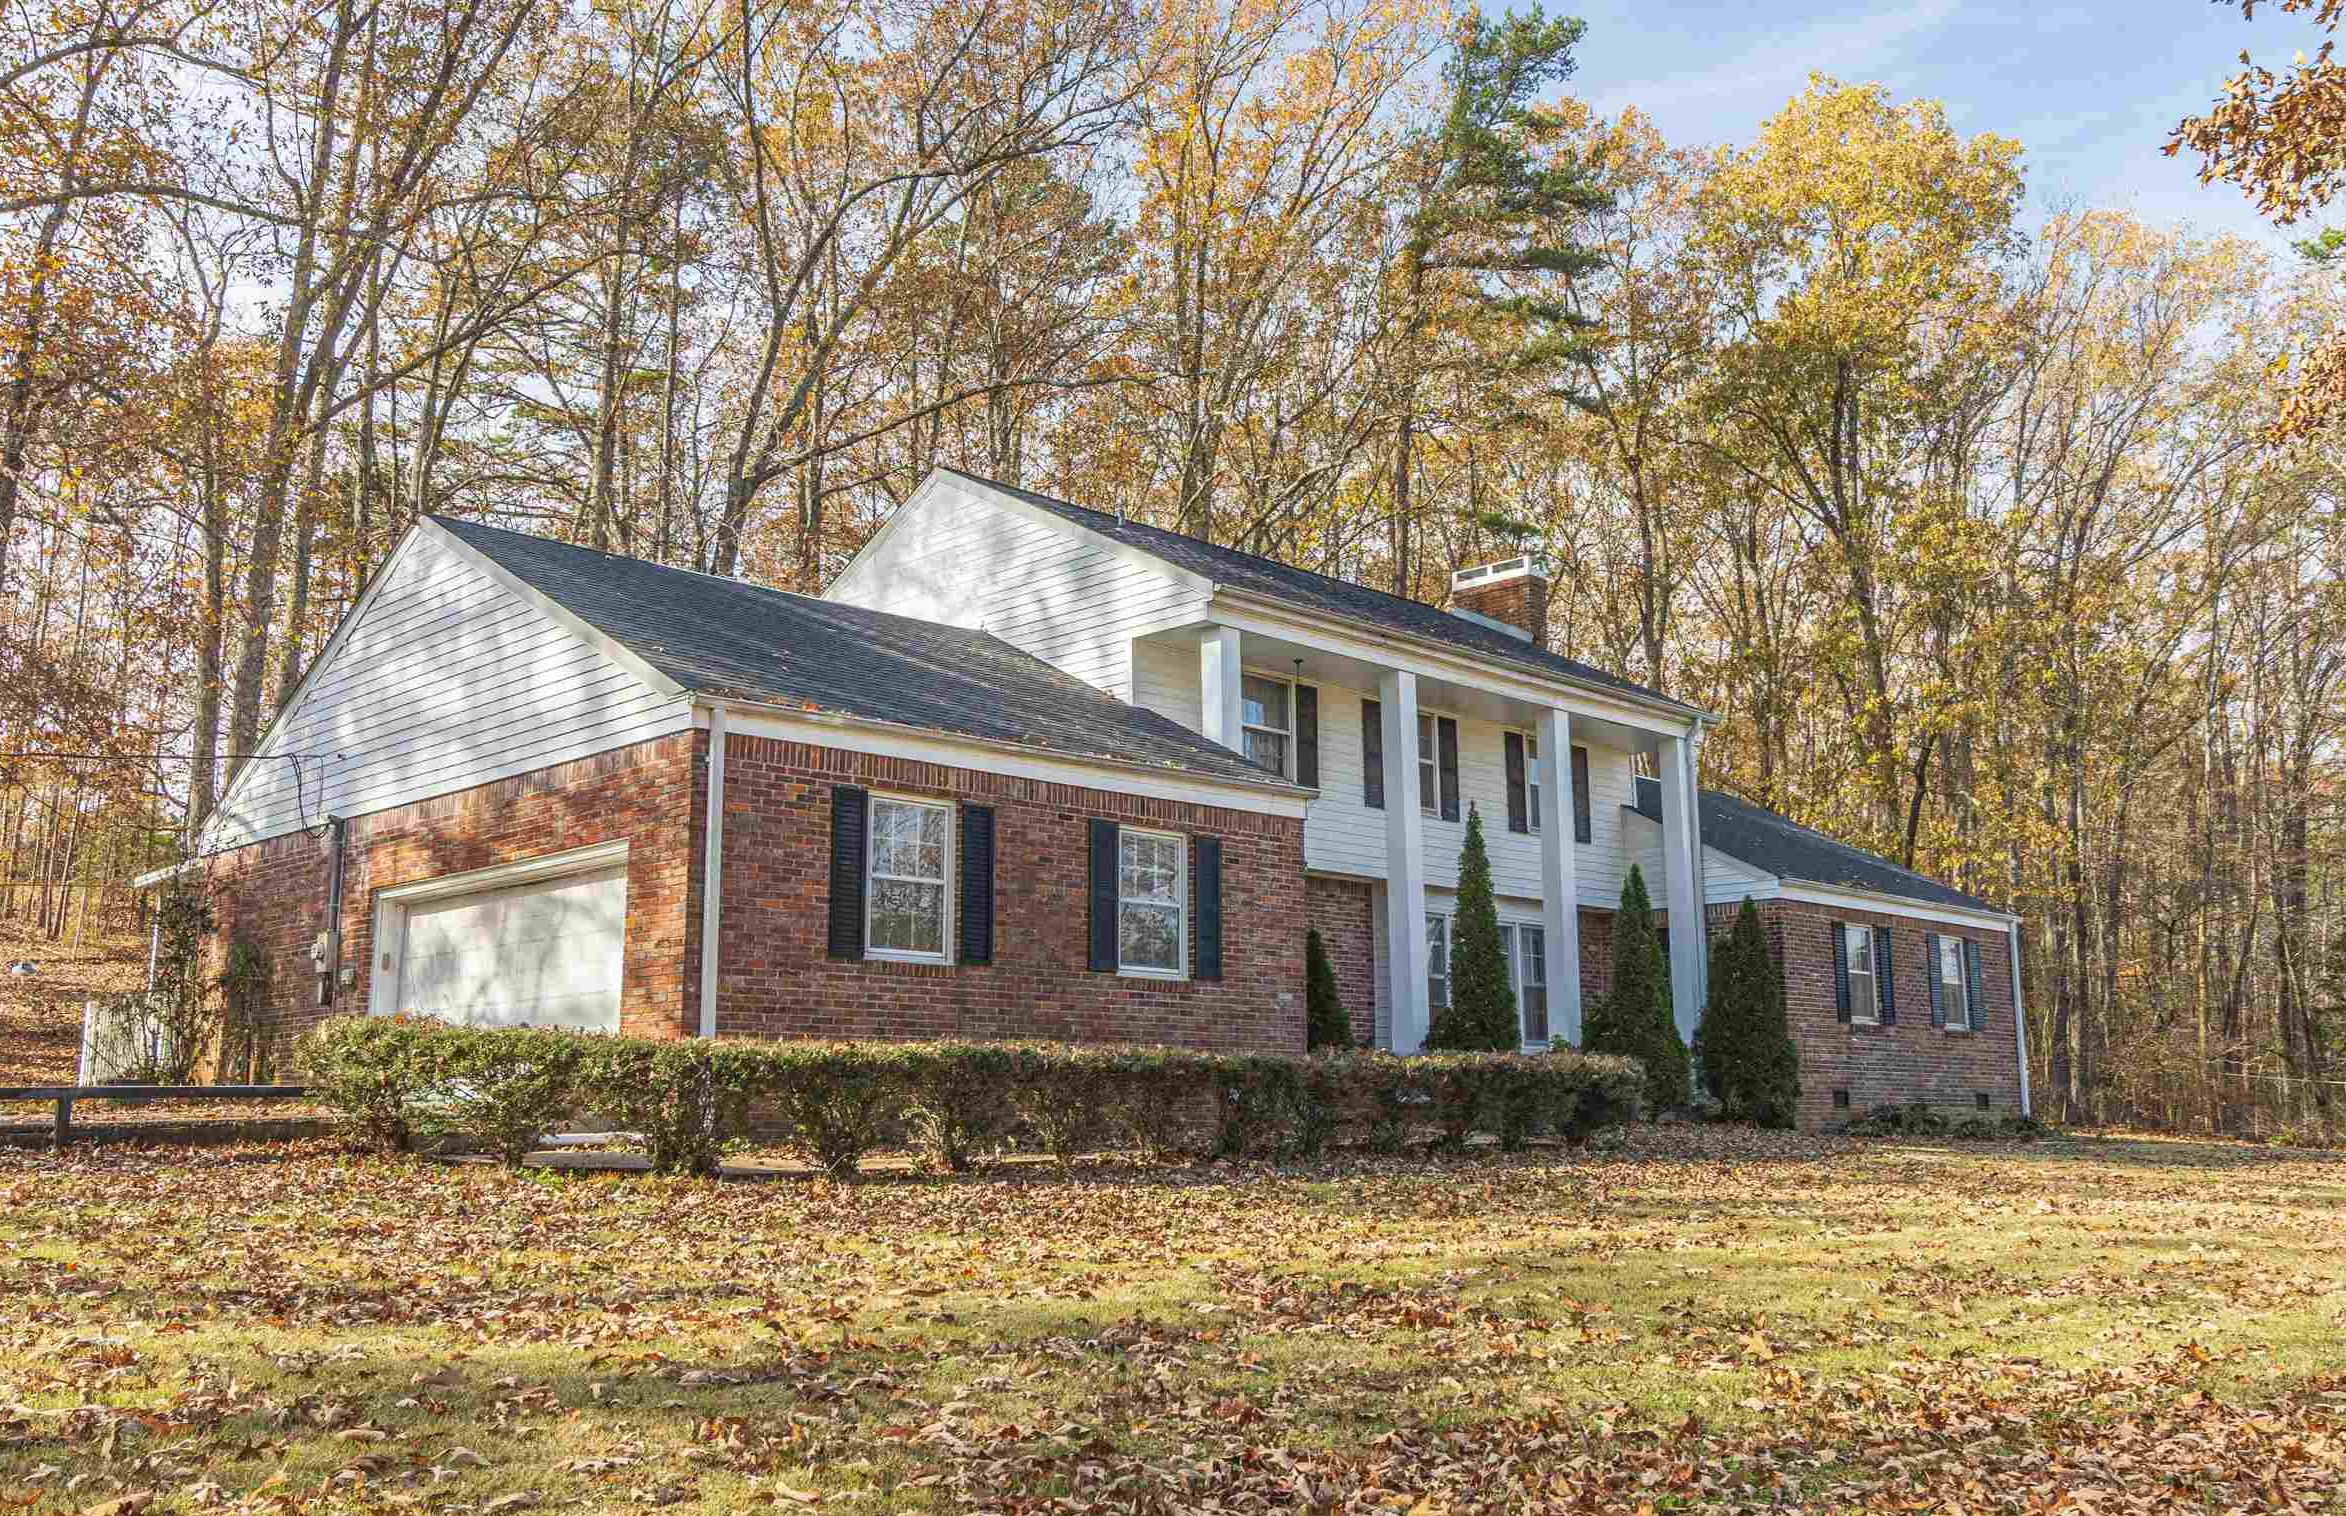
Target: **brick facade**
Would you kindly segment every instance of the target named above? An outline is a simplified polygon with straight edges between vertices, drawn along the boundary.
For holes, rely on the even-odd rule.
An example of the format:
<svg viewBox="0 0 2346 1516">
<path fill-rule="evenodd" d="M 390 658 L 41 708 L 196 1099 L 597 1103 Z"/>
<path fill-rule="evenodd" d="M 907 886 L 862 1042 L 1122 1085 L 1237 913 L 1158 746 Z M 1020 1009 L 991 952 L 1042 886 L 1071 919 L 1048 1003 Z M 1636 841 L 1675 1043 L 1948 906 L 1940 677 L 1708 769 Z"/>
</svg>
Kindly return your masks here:
<svg viewBox="0 0 2346 1516">
<path fill-rule="evenodd" d="M 1363 881 L 1314 876 L 1306 879 L 1307 925 L 1319 931 L 1335 969 L 1340 998 L 1350 1019 L 1355 1044 L 1368 1045 L 1373 1039 L 1377 996 L 1372 886 Z"/>
<path fill-rule="evenodd" d="M 1302 822 L 1283 818 L 739 735 L 728 739 L 718 1027 L 726 1035 L 857 1037 L 1025 1037 L 1165 1043 L 1214 1048 L 1300 1049 L 1304 1046 Z M 994 963 L 982 966 L 831 959 L 826 952 L 831 790 L 840 783 L 914 797 L 980 802 L 995 808 L 997 921 Z M 1087 823 L 1092 817 L 1220 839 L 1223 853 L 1223 978 L 1218 982 L 1129 978 L 1087 970 Z"/>
<path fill-rule="evenodd" d="M 1299 1048 L 1303 1045 L 1301 821 L 734 735 L 728 742 L 719 1026 L 723 1035 L 1032 1037 L 1167 1042 L 1210 1047 Z M 699 1028 L 700 842 L 706 815 L 706 733 L 685 733 L 350 821 L 345 829 L 341 960 L 356 976 L 321 1006 L 306 949 L 325 922 L 332 858 L 324 830 L 294 834 L 224 854 L 207 865 L 218 927 L 212 962 L 230 939 L 257 945 L 273 973 L 263 1027 L 275 1066 L 292 1038 L 327 1017 L 370 1008 L 376 898 L 381 890 L 624 839 L 629 843 L 621 1029 L 630 1035 L 687 1036 Z M 831 788 L 836 783 L 992 805 L 997 815 L 996 953 L 987 967 L 831 960 L 826 953 Z M 1087 820 L 1094 816 L 1222 840 L 1224 976 L 1219 982 L 1136 980 L 1086 970 Z"/>
<path fill-rule="evenodd" d="M 259 947 L 272 975 L 264 1024 L 266 1044 L 280 1061 L 286 1042 L 329 1016 L 368 1010 L 372 988 L 376 891 L 625 838 L 629 845 L 621 1027 L 631 1035 L 674 1035 L 697 1022 L 684 972 L 698 892 L 688 808 L 695 788 L 695 737 L 679 733 L 430 800 L 350 819 L 345 827 L 341 962 L 356 971 L 356 982 L 320 1005 L 307 948 L 325 923 L 332 852 L 324 828 L 282 836 L 221 855 L 207 864 L 219 944 L 241 939 Z"/>
<path fill-rule="evenodd" d="M 2019 1115 L 2020 1087 L 2008 937 L 1994 929 L 1773 899 L 1757 906 L 1776 958 L 1785 966 L 1789 1024 L 1802 1059 L 1801 1127 L 1811 1130 L 1862 1114 L 1876 1105 L 1925 1103 L 1952 1115 Z M 1877 1026 L 1840 1021 L 1830 931 L 1836 922 L 1888 928 L 1895 1023 Z M 1984 1028 L 1974 1031 L 1951 1031 L 1933 1026 L 1923 939 L 1926 933 L 1967 938 L 1979 944 Z M 1709 912 L 1713 940 L 1731 931 L 1737 907 L 1713 906 Z M 1834 1091 L 1848 1090 L 1848 1106 L 1836 1107 Z M 1983 1113 L 1976 1102 L 1983 1092 L 1991 1103 Z"/>
</svg>

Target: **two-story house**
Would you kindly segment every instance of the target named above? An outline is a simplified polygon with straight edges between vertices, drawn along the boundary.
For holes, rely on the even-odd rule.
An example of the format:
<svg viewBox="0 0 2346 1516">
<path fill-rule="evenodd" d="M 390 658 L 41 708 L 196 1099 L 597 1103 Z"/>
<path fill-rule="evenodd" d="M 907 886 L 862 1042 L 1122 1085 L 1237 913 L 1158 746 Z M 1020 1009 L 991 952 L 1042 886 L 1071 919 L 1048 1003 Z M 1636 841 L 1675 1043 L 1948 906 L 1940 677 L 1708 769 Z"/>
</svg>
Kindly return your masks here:
<svg viewBox="0 0 2346 1516">
<path fill-rule="evenodd" d="M 278 1032 L 357 1007 L 691 1035 L 1019 1035 L 1300 1048 L 1304 928 L 1321 930 L 1362 1040 L 1413 1052 L 1447 992 L 1452 904 L 1467 808 L 1481 811 L 1527 1047 L 1576 1042 L 1584 999 L 1608 988 L 1610 918 L 1632 863 L 1665 914 L 1674 1012 L 1690 1038 L 1704 1004 L 1705 935 L 1754 898 L 1788 972 L 1810 1122 L 1888 1100 L 2007 1112 L 2024 1108 L 2015 919 L 1982 902 L 1696 784 L 1709 713 L 1546 650 L 1547 567 L 1534 555 L 1460 571 L 1449 612 L 1069 503 L 941 469 L 818 600 L 451 520 L 419 523 L 348 616 L 205 831 L 201 867 L 215 881 L 221 931 L 273 946 L 302 969 L 279 974 Z"/>
</svg>

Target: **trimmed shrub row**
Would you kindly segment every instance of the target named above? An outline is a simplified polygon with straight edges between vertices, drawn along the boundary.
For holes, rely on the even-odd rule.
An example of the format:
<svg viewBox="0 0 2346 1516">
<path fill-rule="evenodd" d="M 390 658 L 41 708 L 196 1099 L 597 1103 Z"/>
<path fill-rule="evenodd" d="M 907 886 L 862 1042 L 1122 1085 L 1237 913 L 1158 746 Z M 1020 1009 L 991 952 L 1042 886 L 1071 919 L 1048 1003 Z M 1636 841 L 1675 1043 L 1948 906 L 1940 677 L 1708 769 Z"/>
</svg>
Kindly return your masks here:
<svg viewBox="0 0 2346 1516">
<path fill-rule="evenodd" d="M 1453 1149 L 1485 1131 L 1510 1150 L 1543 1130 L 1571 1142 L 1635 1118 L 1645 1075 L 1632 1060 L 1574 1053 L 1417 1055 L 1332 1050 L 1312 1055 L 1218 1054 L 1165 1048 L 969 1042 L 754 1042 L 638 1039 L 535 1029 L 474 1029 L 414 1018 L 358 1017 L 330 1021 L 306 1037 L 299 1054 L 310 1085 L 362 1141 L 388 1152 L 454 1136 L 516 1164 L 564 1116 L 585 1110 L 643 1137 L 655 1169 L 665 1173 L 711 1173 L 727 1143 L 749 1132 L 753 1113 L 805 1161 L 832 1175 L 850 1175 L 875 1148 L 903 1141 L 941 1170 L 971 1172 L 1022 1136 L 1062 1163 L 1099 1148 L 1131 1148 L 1154 1160 L 1314 1157 L 1340 1139 L 1398 1152 L 1414 1129 Z"/>
</svg>

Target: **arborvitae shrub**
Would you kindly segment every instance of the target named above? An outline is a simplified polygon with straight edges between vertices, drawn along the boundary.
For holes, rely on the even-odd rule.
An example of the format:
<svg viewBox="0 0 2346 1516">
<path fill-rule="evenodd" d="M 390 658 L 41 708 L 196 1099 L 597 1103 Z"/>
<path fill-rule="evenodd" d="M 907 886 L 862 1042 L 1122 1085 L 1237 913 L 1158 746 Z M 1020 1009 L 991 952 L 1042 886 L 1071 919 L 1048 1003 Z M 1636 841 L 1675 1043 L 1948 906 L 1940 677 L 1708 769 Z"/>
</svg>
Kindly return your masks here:
<svg viewBox="0 0 2346 1516">
<path fill-rule="evenodd" d="M 1516 1051 L 1520 1045 L 1518 1016 L 1500 938 L 1489 862 L 1478 811 L 1470 805 L 1460 858 L 1456 913 L 1449 946 L 1450 1004 L 1433 1012 L 1425 1045 L 1431 1051 Z"/>
<path fill-rule="evenodd" d="M 1651 1114 L 1692 1103 L 1691 1072 L 1687 1049 L 1675 1026 L 1659 937 L 1652 923 L 1650 902 L 1640 868 L 1632 864 L 1623 888 L 1621 906 L 1613 921 L 1613 983 L 1610 992 L 1584 1009 L 1583 1051 L 1621 1055 L 1637 1060 L 1646 1071 L 1646 1110 Z"/>
<path fill-rule="evenodd" d="M 1706 1087 L 1728 1116 L 1774 1127 L 1790 1127 L 1796 1120 L 1801 1087 L 1798 1051 L 1789 1030 L 1785 976 L 1771 951 L 1753 899 L 1744 899 L 1731 934 L 1713 947 L 1709 992 L 1694 1050 Z"/>
<path fill-rule="evenodd" d="M 1320 933 L 1314 928 L 1307 930 L 1306 978 L 1307 1046 L 1312 1050 L 1349 1047 L 1352 1042 L 1350 1019 L 1342 1004 L 1335 969 Z"/>
</svg>

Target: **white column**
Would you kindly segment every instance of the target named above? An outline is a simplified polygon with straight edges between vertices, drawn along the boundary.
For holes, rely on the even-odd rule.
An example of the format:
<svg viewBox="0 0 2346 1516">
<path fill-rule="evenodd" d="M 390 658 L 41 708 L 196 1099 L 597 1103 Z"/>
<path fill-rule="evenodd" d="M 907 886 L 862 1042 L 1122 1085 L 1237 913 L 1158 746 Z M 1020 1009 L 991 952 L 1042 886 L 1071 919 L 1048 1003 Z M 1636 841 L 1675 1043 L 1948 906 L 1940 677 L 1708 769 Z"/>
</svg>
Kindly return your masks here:
<svg viewBox="0 0 2346 1516">
<path fill-rule="evenodd" d="M 1669 914 L 1670 963 L 1674 1019 L 1682 1037 L 1691 1045 L 1699 1020 L 1701 1005 L 1701 960 L 1707 949 L 1705 925 L 1696 883 L 1695 850 L 1700 845 L 1691 806 L 1691 751 L 1686 737 L 1664 738 L 1660 750 L 1663 864 L 1665 876 L 1664 902 Z"/>
<path fill-rule="evenodd" d="M 1568 712 L 1552 708 L 1542 712 L 1537 733 L 1540 757 L 1542 899 L 1551 1041 L 1579 1045 L 1582 1028 L 1582 994 L 1578 926 L 1575 819 L 1577 813 L 1570 757 L 1571 723 Z"/>
<path fill-rule="evenodd" d="M 1241 639 L 1238 629 L 1217 625 L 1206 630 L 1200 645 L 1200 692 L 1204 737 L 1237 752 L 1244 752 L 1241 687 Z"/>
<path fill-rule="evenodd" d="M 1415 674 L 1390 669 L 1379 675 L 1387 842 L 1386 904 L 1388 931 L 1388 994 L 1392 1052 L 1407 1054 L 1421 1050 L 1429 1023 L 1423 843 L 1418 785 L 1418 716 Z"/>
</svg>

